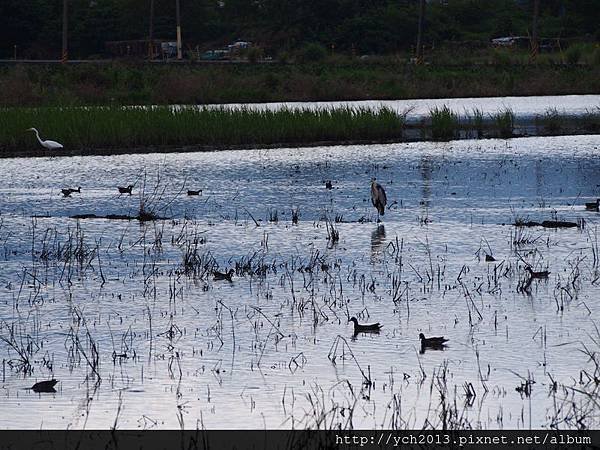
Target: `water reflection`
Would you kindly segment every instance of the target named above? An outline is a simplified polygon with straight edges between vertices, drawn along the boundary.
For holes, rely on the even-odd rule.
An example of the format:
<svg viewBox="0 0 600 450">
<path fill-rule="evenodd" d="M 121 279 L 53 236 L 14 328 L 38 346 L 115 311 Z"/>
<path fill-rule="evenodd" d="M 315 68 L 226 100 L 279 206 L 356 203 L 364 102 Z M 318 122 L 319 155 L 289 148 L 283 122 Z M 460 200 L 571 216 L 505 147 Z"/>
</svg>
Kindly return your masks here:
<svg viewBox="0 0 600 450">
<path fill-rule="evenodd" d="M 371 261 L 374 262 L 376 258 L 376 255 L 380 253 L 383 245 L 385 241 L 386 235 L 385 228 L 383 224 L 379 224 L 371 234 Z"/>
<path fill-rule="evenodd" d="M 423 211 L 423 217 L 427 217 L 427 211 L 430 205 L 430 201 L 432 193 L 431 185 L 432 179 L 432 171 L 433 165 L 432 160 L 430 155 L 424 155 L 421 159 L 419 168 L 422 179 L 422 185 L 420 205 L 424 206 Z"/>
<path fill-rule="evenodd" d="M 352 341 L 356 341 L 359 336 L 364 335 L 371 336 L 380 334 L 380 330 L 379 329 L 377 330 L 357 330 L 353 331 L 351 338 Z"/>
<path fill-rule="evenodd" d="M 419 352 L 421 354 L 425 354 L 427 350 L 428 351 L 443 351 L 447 349 L 447 345 L 443 344 L 437 345 L 427 345 L 421 344 Z"/>
</svg>

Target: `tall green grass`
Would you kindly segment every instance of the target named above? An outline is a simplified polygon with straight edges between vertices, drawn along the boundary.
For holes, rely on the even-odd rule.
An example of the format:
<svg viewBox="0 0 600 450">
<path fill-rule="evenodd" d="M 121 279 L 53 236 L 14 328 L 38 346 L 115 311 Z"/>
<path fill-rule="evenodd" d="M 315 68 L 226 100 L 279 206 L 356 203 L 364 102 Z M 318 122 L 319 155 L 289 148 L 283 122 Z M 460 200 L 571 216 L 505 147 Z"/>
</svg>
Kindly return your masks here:
<svg viewBox="0 0 600 450">
<path fill-rule="evenodd" d="M 586 113 L 582 117 L 580 121 L 583 129 L 587 131 L 596 133 L 600 132 L 600 107 L 597 107 L 591 110 L 586 110 Z"/>
<path fill-rule="evenodd" d="M 450 110 L 447 105 L 440 108 L 436 107 L 430 111 L 431 127 L 432 137 L 435 139 L 439 139 L 443 140 L 457 138 L 459 134 L 459 122 L 457 114 Z"/>
<path fill-rule="evenodd" d="M 496 127 L 500 137 L 508 138 L 513 136 L 514 128 L 515 116 L 513 111 L 509 108 L 506 108 L 493 115 Z"/>
<path fill-rule="evenodd" d="M 471 126 L 476 133 L 477 138 L 482 138 L 484 134 L 484 130 L 485 122 L 483 110 L 479 108 L 474 108 L 469 116 L 469 122 Z"/>
<path fill-rule="evenodd" d="M 52 139 L 61 143 L 68 149 L 103 148 L 124 148 L 150 146 L 183 145 L 215 146 L 272 144 L 279 143 L 307 143 L 321 141 L 339 141 L 396 139 L 402 137 L 405 116 L 387 108 L 375 110 L 364 108 L 325 108 L 317 110 L 299 109 L 286 109 L 275 111 L 260 111 L 249 109 L 205 108 L 188 107 L 172 108 L 164 106 L 152 107 L 130 107 L 109 106 L 105 107 L 61 108 L 20 108 L 0 109 L 0 150 L 26 151 L 40 148 L 34 134 L 24 130 L 35 126 L 40 132 L 42 139 Z"/>
<path fill-rule="evenodd" d="M 556 134 L 560 133 L 561 129 L 564 125 L 564 119 L 559 112 L 557 108 L 548 108 L 544 114 L 536 117 L 536 124 L 538 127 L 542 127 L 545 132 L 549 134 Z"/>
</svg>

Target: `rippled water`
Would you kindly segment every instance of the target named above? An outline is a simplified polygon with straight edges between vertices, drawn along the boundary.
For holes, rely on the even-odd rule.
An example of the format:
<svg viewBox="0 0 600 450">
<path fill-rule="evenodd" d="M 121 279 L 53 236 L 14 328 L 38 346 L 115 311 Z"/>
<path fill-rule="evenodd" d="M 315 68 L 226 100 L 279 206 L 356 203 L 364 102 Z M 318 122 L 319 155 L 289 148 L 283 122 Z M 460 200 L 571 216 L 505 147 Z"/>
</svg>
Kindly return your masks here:
<svg viewBox="0 0 600 450">
<path fill-rule="evenodd" d="M 111 428 L 185 428 L 432 427 L 452 426 L 489 428 L 576 427 L 577 413 L 598 424 L 597 412 L 570 388 L 588 389 L 582 370 L 593 376 L 594 366 L 582 349 L 598 350 L 595 322 L 600 306 L 595 259 L 598 213 L 586 211 L 582 205 L 600 196 L 600 136 L 585 136 L 224 152 L 3 160 L 0 172 L 0 357 L 3 361 L 0 428 Z M 143 199 L 145 208 L 169 220 L 150 222 L 68 218 L 75 214 L 137 214 Z M 386 189 L 390 205 L 379 227 L 370 201 L 369 182 L 374 175 Z M 575 221 L 584 228 L 514 228 L 515 219 Z M 354 336 L 347 315 L 384 325 L 380 334 Z M 449 337 L 446 350 L 420 352 L 418 333 Z M 547 281 L 533 281 L 528 291 L 520 292 L 525 264 L 552 272 Z M 24 389 L 51 376 L 60 380 L 56 393 L 37 393 Z M 232 283 L 216 280 L 204 269 L 238 267 Z M 192 248 L 205 267 L 185 273 L 183 255 Z M 327 218 L 340 235 L 337 244 L 328 240 Z M 132 196 L 118 194 L 116 185 L 136 184 Z M 60 188 L 79 186 L 82 192 L 63 199 Z M 203 189 L 201 197 L 187 197 L 186 189 Z M 520 391 L 527 379 L 532 380 L 530 396 Z M 25 376 L 19 362 L 25 358 L 32 366 Z M 292 225 L 291 210 L 299 210 L 298 225 Z M 470 383 L 475 398 L 464 396 Z M 325 190 L 325 180 L 332 180 L 333 190 Z M 492 254 L 496 262 L 485 262 L 485 254 Z"/>
</svg>

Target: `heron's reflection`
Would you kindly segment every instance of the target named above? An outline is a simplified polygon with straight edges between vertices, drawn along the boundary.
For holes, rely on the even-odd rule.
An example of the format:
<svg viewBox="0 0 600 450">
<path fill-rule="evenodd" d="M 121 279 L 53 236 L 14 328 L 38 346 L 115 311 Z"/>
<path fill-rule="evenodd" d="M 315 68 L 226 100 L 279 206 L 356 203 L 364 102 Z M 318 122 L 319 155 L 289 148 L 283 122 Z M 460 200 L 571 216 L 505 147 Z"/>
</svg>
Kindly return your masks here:
<svg viewBox="0 0 600 450">
<path fill-rule="evenodd" d="M 371 256 L 374 257 L 381 249 L 385 240 L 386 234 L 384 225 L 380 224 L 371 234 Z"/>
</svg>

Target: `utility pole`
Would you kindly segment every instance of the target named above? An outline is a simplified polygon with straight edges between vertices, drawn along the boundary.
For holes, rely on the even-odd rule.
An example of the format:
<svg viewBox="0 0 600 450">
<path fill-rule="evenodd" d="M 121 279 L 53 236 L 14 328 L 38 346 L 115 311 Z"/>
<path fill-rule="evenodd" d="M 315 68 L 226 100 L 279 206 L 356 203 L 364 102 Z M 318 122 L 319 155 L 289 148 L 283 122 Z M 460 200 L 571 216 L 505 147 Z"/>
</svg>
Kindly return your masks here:
<svg viewBox="0 0 600 450">
<path fill-rule="evenodd" d="M 66 63 L 68 59 L 68 0 L 63 0 L 63 13 L 62 36 L 62 47 L 61 62 Z"/>
<path fill-rule="evenodd" d="M 154 57 L 153 36 L 154 9 L 154 0 L 150 0 L 150 14 L 149 23 L 148 46 L 148 57 L 151 61 Z"/>
<path fill-rule="evenodd" d="M 536 59 L 539 51 L 538 26 L 538 20 L 539 12 L 540 0 L 534 0 L 534 8 L 532 25 L 531 46 L 531 59 L 532 61 Z"/>
<path fill-rule="evenodd" d="M 180 60 L 182 59 L 182 45 L 181 34 L 180 13 L 180 0 L 176 0 L 176 14 L 177 36 L 177 59 Z"/>
<path fill-rule="evenodd" d="M 425 4 L 426 0 L 420 0 L 419 10 L 418 33 L 417 37 L 416 60 L 416 64 L 423 64 L 423 48 L 422 39 L 424 24 L 425 8 Z"/>
</svg>

